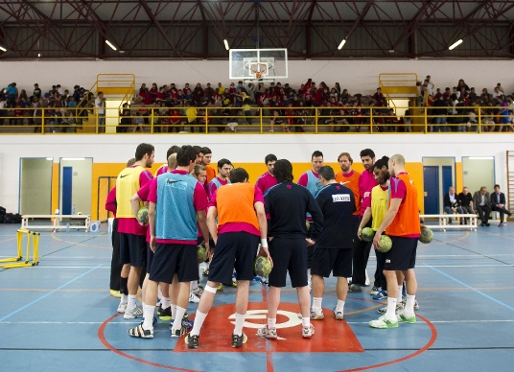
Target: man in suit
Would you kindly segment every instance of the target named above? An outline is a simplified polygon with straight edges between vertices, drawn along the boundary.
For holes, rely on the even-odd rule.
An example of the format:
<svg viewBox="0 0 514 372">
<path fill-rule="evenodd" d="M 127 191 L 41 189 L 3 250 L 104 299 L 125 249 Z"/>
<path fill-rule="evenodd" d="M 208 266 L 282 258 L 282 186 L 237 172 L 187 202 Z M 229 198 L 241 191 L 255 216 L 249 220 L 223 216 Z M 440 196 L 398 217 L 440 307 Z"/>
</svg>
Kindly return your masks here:
<svg viewBox="0 0 514 372">
<path fill-rule="evenodd" d="M 491 208 L 490 195 L 485 186 L 482 186 L 479 191 L 475 191 L 473 198 L 473 205 L 481 220 L 482 221 L 481 226 L 489 226 L 488 219 L 491 212 Z"/>
<path fill-rule="evenodd" d="M 455 192 L 455 188 L 451 185 L 448 193 L 444 195 L 444 212 L 449 215 L 454 214 L 464 214 L 463 210 L 460 205 L 459 200 Z M 451 223 L 453 219 L 449 218 L 449 223 Z"/>
<path fill-rule="evenodd" d="M 506 201 L 504 193 L 500 192 L 500 187 L 497 183 L 494 187 L 495 192 L 491 195 L 491 199 L 492 211 L 498 211 L 500 214 L 500 221 L 499 225 L 500 227 L 505 225 L 504 220 L 504 215 L 507 214 L 510 218 L 511 214 L 505 207 L 505 201 Z"/>
</svg>

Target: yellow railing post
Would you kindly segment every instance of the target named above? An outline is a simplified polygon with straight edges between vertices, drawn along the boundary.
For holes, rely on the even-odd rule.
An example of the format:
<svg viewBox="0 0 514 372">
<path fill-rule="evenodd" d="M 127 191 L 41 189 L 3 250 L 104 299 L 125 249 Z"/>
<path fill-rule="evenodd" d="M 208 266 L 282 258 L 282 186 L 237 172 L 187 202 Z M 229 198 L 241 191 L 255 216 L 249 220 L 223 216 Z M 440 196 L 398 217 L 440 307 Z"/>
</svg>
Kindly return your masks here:
<svg viewBox="0 0 514 372">
<path fill-rule="evenodd" d="M 369 113 L 370 117 L 369 115 L 370 127 L 370 133 L 373 133 L 373 111 L 372 107 L 369 107 Z"/>
<path fill-rule="evenodd" d="M 45 114 L 45 109 L 43 106 L 41 109 L 41 133 L 44 134 L 45 132 L 45 117 L 44 112 Z"/>
<path fill-rule="evenodd" d="M 154 132 L 154 109 L 152 106 L 150 116 L 150 133 L 153 134 Z"/>
<path fill-rule="evenodd" d="M 204 114 L 205 116 L 205 133 L 208 133 L 208 109 L 210 108 L 206 107 L 205 110 Z"/>
<path fill-rule="evenodd" d="M 260 133 L 263 134 L 263 118 L 262 111 L 263 111 L 261 107 L 257 108 L 259 109 L 259 113 L 260 129 Z"/>
<path fill-rule="evenodd" d="M 477 127 L 478 125 L 477 131 L 478 133 L 482 133 L 482 120 L 481 115 L 482 117 L 481 108 L 482 107 L 479 107 L 478 112 L 478 120 Z"/>
</svg>

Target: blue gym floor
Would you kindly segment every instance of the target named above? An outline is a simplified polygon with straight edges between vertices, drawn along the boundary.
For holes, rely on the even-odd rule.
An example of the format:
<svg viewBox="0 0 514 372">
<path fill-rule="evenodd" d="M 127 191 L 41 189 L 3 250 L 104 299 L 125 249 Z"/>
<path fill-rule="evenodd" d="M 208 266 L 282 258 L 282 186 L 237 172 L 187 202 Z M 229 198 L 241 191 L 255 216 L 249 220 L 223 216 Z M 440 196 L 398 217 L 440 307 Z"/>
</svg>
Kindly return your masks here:
<svg viewBox="0 0 514 372">
<path fill-rule="evenodd" d="M 342 370 L 419 371 L 513 371 L 512 358 L 514 346 L 514 267 L 514 222 L 500 228 L 494 223 L 477 231 L 458 231 L 436 232 L 434 241 L 429 245 L 419 244 L 416 270 L 419 287 L 417 297 L 420 307 L 416 324 L 400 324 L 398 329 L 380 330 L 370 328 L 367 322 L 378 317 L 377 308 L 382 304 L 373 301 L 367 288 L 361 293 L 350 293 L 345 308 L 345 322 L 335 322 L 330 315 L 336 301 L 333 278 L 327 280 L 323 308 L 327 319 L 313 323 L 318 331 L 311 340 L 301 340 L 298 320 L 284 316 L 282 320 L 291 325 L 285 340 L 272 341 L 255 338 L 255 328 L 244 328 L 250 339 L 239 352 L 230 347 L 230 337 L 233 327 L 227 315 L 234 300 L 235 288 L 227 288 L 217 294 L 215 306 L 207 319 L 200 341 L 200 349 L 191 351 L 184 347 L 182 339 L 170 339 L 167 321 L 156 324 L 155 339 L 131 339 L 126 331 L 138 321 L 127 321 L 115 313 L 119 300 L 109 296 L 108 282 L 111 256 L 110 237 L 104 225 L 100 233 L 68 232 L 42 232 L 39 246 L 41 261 L 39 266 L 0 270 L 0 371 L 154 371 L 164 370 L 187 371 L 338 371 Z M 0 225 L 0 258 L 16 256 L 16 225 Z M 265 309 L 266 288 L 257 282 L 252 282 L 250 299 L 254 309 Z M 282 294 L 283 309 L 297 311 L 296 292 L 287 287 Z M 222 331 L 209 335 L 216 341 L 216 350 L 202 345 L 202 338 L 211 324 Z M 373 253 L 368 266 L 368 273 L 373 276 L 375 261 Z M 197 305 L 189 303 L 188 312 L 193 314 Z M 348 331 L 358 342 L 350 344 Z M 332 339 L 333 348 L 327 346 L 327 339 Z M 248 319 L 255 324 L 263 319 Z"/>
</svg>

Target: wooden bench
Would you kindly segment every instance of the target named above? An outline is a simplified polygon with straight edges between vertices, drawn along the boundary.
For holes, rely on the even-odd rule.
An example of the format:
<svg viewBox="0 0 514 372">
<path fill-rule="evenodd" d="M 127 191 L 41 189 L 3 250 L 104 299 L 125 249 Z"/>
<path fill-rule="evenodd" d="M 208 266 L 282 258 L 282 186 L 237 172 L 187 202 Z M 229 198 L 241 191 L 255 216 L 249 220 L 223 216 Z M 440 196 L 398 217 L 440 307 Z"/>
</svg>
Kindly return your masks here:
<svg viewBox="0 0 514 372">
<path fill-rule="evenodd" d="M 21 227 L 28 229 L 46 229 L 55 231 L 65 229 L 69 227 L 76 229 L 83 229 L 87 232 L 90 231 L 91 219 L 89 215 L 80 215 L 23 215 Z M 42 224 L 39 220 L 50 220 L 51 224 Z M 75 225 L 70 222 L 76 220 L 81 221 L 83 224 Z M 62 219 L 69 219 L 70 223 L 63 224 Z"/>
<path fill-rule="evenodd" d="M 427 223 L 425 224 L 432 229 L 442 229 L 446 232 L 446 229 L 457 229 L 468 228 L 472 230 L 477 230 L 478 215 L 472 214 L 425 214 L 419 216 L 426 222 L 432 219 L 437 219 L 439 223 L 435 225 Z M 463 224 L 450 224 L 449 221 L 451 219 L 459 219 Z"/>
</svg>

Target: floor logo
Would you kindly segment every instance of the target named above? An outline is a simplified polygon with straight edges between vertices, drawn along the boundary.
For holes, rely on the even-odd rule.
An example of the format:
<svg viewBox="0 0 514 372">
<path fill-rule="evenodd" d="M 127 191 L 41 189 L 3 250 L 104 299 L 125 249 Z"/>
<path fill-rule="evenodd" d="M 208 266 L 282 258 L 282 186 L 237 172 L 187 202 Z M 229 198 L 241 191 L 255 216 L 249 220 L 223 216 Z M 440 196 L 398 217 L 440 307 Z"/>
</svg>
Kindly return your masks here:
<svg viewBox="0 0 514 372">
<path fill-rule="evenodd" d="M 321 321 L 312 321 L 315 328 L 315 335 L 310 339 L 304 339 L 301 335 L 301 320 L 298 316 L 299 305 L 291 303 L 281 303 L 277 316 L 277 332 L 280 340 L 266 340 L 256 335 L 257 329 L 266 325 L 267 311 L 267 303 L 261 302 L 257 303 L 251 302 L 249 306 L 244 327 L 244 331 L 248 337 L 248 342 L 240 349 L 231 348 L 231 336 L 233 329 L 234 317 L 234 305 L 230 304 L 213 307 L 206 319 L 203 326 L 200 339 L 200 348 L 194 352 L 311 352 L 363 352 L 364 350 L 352 330 L 345 321 L 335 320 L 331 310 L 324 309 L 325 319 Z M 176 352 L 193 352 L 182 342 L 178 342 L 174 350 Z"/>
</svg>

